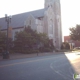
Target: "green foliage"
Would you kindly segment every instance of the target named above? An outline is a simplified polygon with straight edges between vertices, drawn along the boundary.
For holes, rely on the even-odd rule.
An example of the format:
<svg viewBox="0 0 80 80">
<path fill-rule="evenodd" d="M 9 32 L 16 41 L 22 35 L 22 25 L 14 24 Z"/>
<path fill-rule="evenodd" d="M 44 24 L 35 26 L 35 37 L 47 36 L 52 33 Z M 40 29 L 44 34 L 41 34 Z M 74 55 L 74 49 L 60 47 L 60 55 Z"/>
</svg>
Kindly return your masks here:
<svg viewBox="0 0 80 80">
<path fill-rule="evenodd" d="M 38 41 L 40 42 L 45 46 L 47 46 L 49 39 L 45 33 L 39 33 L 38 36 L 39 36 Z"/>
<path fill-rule="evenodd" d="M 5 49 L 6 45 L 6 34 L 5 33 L 0 31 L 0 49 Z"/>
<path fill-rule="evenodd" d="M 69 50 L 70 48 L 70 47 L 69 43 L 65 42 L 63 42 L 61 46 L 61 49 L 65 49 Z"/>
<path fill-rule="evenodd" d="M 1 52 L 6 51 L 7 45 L 7 37 L 5 32 L 0 31 L 0 53 L 3 53 Z M 12 47 L 12 39 L 8 38 L 8 45 L 9 49 L 8 47 L 9 51 L 10 51 Z"/>
<path fill-rule="evenodd" d="M 50 46 L 49 39 L 45 33 L 39 33 L 39 34 L 35 31 L 33 31 L 30 27 L 29 25 L 28 27 L 26 27 L 23 31 L 17 32 L 15 36 L 14 47 L 15 52 L 22 53 L 30 53 L 41 52 L 50 51 L 54 48 L 53 47 L 51 44 Z M 52 42 L 52 44 L 53 44 L 53 43 Z"/>
<path fill-rule="evenodd" d="M 76 27 L 73 27 L 69 29 L 70 31 L 70 36 L 72 40 L 80 40 L 80 25 L 76 25 Z"/>
<path fill-rule="evenodd" d="M 36 43 L 36 39 L 34 38 L 34 36 L 31 35 L 31 34 L 25 31 L 21 31 L 16 33 L 16 36 L 15 36 L 14 46 L 17 50 L 21 52 L 24 52 L 24 50 L 28 49 L 29 51 L 31 51 L 32 47 Z M 30 50 L 29 49 L 30 49 Z"/>
</svg>

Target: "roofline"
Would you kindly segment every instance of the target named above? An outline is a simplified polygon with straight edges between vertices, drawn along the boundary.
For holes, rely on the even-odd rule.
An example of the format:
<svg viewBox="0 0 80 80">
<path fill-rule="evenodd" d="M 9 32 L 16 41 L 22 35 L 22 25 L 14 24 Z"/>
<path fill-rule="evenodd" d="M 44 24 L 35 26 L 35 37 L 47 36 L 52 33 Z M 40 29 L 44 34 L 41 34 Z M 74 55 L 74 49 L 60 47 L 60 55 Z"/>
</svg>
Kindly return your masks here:
<svg viewBox="0 0 80 80">
<path fill-rule="evenodd" d="M 14 29 L 24 28 L 24 27 L 23 25 L 22 27 L 11 28 Z M 3 29 L 0 31 L 4 31 L 8 29 Z"/>
</svg>

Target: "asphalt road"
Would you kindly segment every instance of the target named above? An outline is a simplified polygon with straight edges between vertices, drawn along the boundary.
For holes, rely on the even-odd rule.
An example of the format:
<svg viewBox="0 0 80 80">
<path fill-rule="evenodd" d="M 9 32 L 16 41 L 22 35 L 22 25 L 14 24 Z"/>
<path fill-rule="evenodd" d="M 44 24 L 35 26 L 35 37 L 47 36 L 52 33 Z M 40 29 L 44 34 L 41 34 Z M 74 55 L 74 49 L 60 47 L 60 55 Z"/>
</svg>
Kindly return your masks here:
<svg viewBox="0 0 80 80">
<path fill-rule="evenodd" d="M 80 55 L 76 55 L 73 53 L 74 54 L 70 53 L 72 54 L 68 54 L 64 55 L 66 54 L 54 55 L 47 56 L 37 57 L 24 59 L 8 60 L 4 61 L 0 61 L 0 80 L 73 80 L 73 75 L 75 72 L 75 71 L 79 70 L 80 62 L 80 58 L 79 60 Z M 78 66 L 78 68 L 74 68 L 76 67 Z"/>
</svg>

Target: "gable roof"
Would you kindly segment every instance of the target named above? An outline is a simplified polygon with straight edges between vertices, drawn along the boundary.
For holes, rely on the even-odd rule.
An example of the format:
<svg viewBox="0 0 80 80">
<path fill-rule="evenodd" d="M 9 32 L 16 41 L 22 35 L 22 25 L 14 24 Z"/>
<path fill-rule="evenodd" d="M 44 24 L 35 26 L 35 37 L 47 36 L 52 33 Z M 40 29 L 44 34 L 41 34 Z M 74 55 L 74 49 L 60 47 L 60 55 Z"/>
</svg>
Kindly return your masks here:
<svg viewBox="0 0 80 80">
<path fill-rule="evenodd" d="M 11 24 L 10 24 L 12 28 L 24 27 L 22 26 L 24 26 L 24 22 L 30 14 L 34 16 L 34 18 L 41 17 L 45 16 L 44 15 L 44 13 L 45 9 L 42 9 L 38 10 L 29 12 L 21 13 L 22 14 L 13 15 L 11 20 Z M 5 16 L 4 18 L 0 18 L 0 24 L 1 30 L 6 29 L 7 29 L 7 23 L 5 21 Z"/>
</svg>

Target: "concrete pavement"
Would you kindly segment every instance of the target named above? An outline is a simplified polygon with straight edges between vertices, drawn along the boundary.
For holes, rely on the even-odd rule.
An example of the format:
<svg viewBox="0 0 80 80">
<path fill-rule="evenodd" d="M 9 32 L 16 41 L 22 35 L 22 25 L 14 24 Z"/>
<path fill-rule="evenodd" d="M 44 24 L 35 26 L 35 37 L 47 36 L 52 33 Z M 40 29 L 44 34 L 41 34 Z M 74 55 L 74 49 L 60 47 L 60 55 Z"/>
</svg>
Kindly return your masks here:
<svg viewBox="0 0 80 80">
<path fill-rule="evenodd" d="M 80 56 L 77 55 L 73 53 L 71 54 L 66 54 L 54 55 L 44 56 L 38 57 L 26 58 L 22 59 L 8 60 L 0 61 L 0 80 L 73 80 L 73 75 L 76 71 L 76 70 L 75 66 L 79 69 L 80 63 L 79 65 L 80 61 Z M 74 65 L 75 63 L 76 65 Z M 77 64 L 76 63 L 77 61 Z"/>
<path fill-rule="evenodd" d="M 44 56 L 55 55 L 68 53 L 75 53 L 70 51 L 68 52 L 49 52 L 39 53 L 27 54 L 16 53 L 8 55 L 11 57 L 8 59 L 3 59 L 3 56 L 0 56 L 0 61 L 3 60 L 18 59 L 25 58 L 30 58 L 40 56 Z M 76 54 L 80 53 L 80 52 L 75 52 Z"/>
<path fill-rule="evenodd" d="M 53 55 L 61 54 L 65 54 L 62 52 L 47 52 L 43 53 L 39 53 L 27 54 L 16 53 L 8 55 L 10 56 L 10 59 L 15 59 L 28 58 L 40 56 L 44 56 Z M 0 56 L 0 60 L 7 60 L 2 58 L 4 57 L 2 56 Z M 9 59 L 8 58 L 8 60 L 9 60 Z"/>
</svg>

